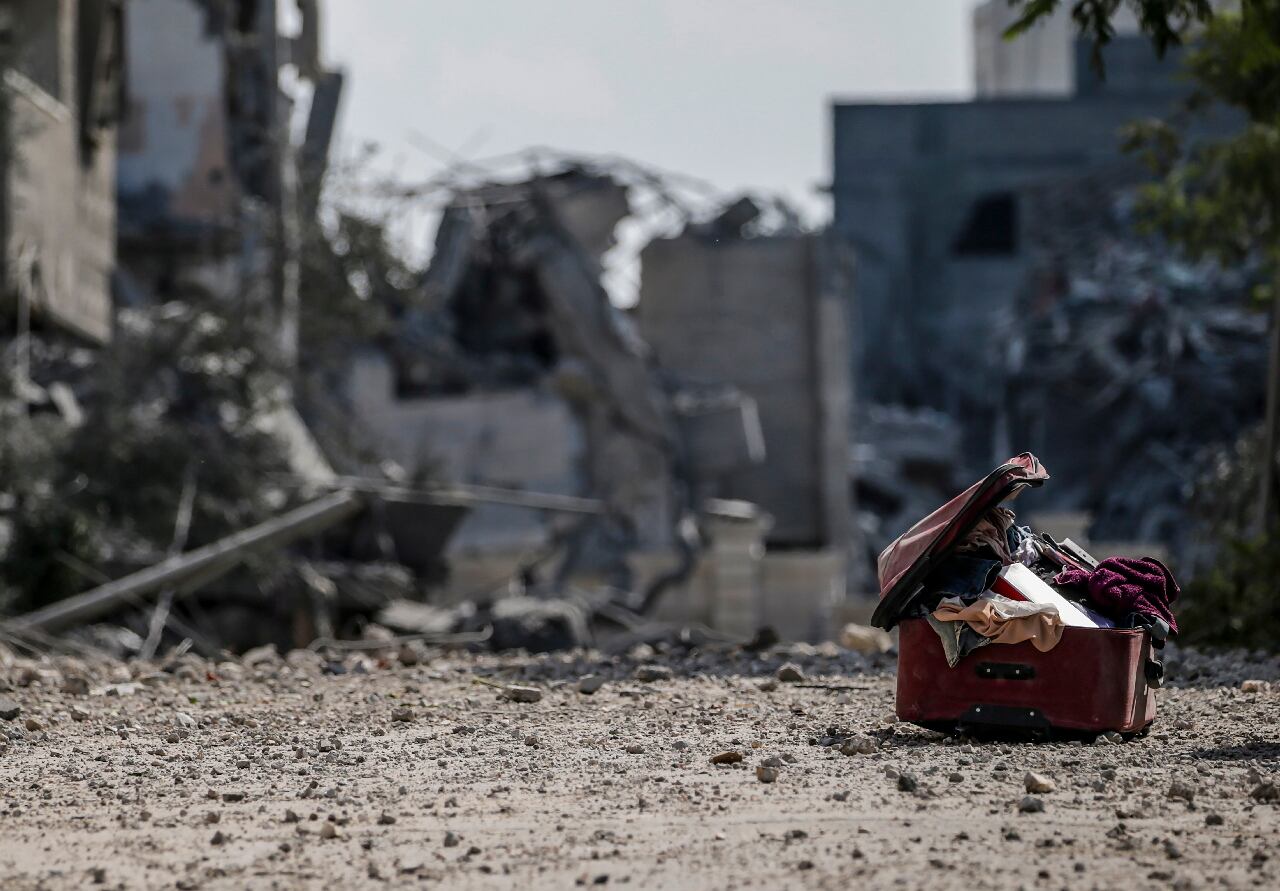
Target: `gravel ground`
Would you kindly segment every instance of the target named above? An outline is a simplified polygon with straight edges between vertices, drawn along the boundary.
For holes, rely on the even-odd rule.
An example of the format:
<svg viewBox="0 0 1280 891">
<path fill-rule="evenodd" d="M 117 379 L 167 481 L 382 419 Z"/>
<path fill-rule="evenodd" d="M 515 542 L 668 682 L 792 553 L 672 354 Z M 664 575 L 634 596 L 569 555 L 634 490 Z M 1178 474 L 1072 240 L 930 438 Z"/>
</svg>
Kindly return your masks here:
<svg viewBox="0 0 1280 891">
<path fill-rule="evenodd" d="M 592 885 L 656 888 L 923 887 L 1127 888 L 1280 887 L 1280 662 L 1257 657 L 1174 652 L 1155 728 L 1143 739 L 1065 743 L 986 743 L 950 738 L 893 721 L 893 657 L 867 657 L 822 646 L 784 648 L 762 655 L 722 652 L 665 654 L 642 647 L 622 659 L 583 654 L 504 656 L 415 651 L 398 658 L 355 656 L 327 666 L 311 653 L 254 653 L 237 662 L 210 663 L 191 657 L 160 665 L 21 660 L 0 652 L 0 888 L 325 888 L 334 887 L 563 888 Z"/>
</svg>

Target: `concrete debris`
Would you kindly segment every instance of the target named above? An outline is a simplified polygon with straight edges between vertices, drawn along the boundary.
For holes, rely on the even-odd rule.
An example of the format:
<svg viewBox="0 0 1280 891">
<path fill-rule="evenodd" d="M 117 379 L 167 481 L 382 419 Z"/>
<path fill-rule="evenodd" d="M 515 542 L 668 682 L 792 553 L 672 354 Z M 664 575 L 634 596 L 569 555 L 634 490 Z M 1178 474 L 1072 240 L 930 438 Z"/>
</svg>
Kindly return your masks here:
<svg viewBox="0 0 1280 891">
<path fill-rule="evenodd" d="M 1181 799 L 1191 804 L 1196 796 L 1196 787 L 1182 779 L 1175 779 L 1167 790 L 1166 797 L 1170 799 Z"/>
<path fill-rule="evenodd" d="M 881 629 L 855 623 L 847 623 L 842 627 L 839 637 L 839 644 L 848 649 L 867 655 L 879 654 L 889 652 L 894 646 L 892 638 L 888 633 Z"/>
<path fill-rule="evenodd" d="M 786 683 L 800 683 L 806 681 L 806 676 L 802 669 L 797 665 L 793 663 L 787 663 L 779 668 L 776 673 L 777 680 Z"/>
<path fill-rule="evenodd" d="M 543 695 L 541 690 L 533 687 L 512 685 L 506 687 L 502 692 L 503 698 L 519 703 L 536 703 L 541 701 Z"/>
<path fill-rule="evenodd" d="M 1024 777 L 1024 786 L 1027 793 L 1036 794 L 1043 794 L 1052 792 L 1056 790 L 1056 783 L 1050 778 L 1039 773 L 1028 771 Z"/>
<path fill-rule="evenodd" d="M 1115 187 L 1106 176 L 1093 176 L 1042 186 L 1029 193 L 1030 243 L 1038 246 L 1026 291 L 997 336 L 1003 345 L 1005 388 L 995 452 L 1011 443 L 1035 453 L 1054 473 L 1055 483 L 1037 496 L 1038 511 L 1087 511 L 1092 521 L 1088 536 L 1094 541 L 1155 543 L 1187 557 L 1179 564 L 1192 570 L 1198 557 L 1194 513 L 1187 508 L 1193 487 L 1203 473 L 1208 452 L 1231 445 L 1260 418 L 1266 362 L 1265 315 L 1250 308 L 1250 295 L 1263 274 L 1255 261 L 1227 266 L 1185 261 L 1156 237 L 1138 234 L 1133 216 L 1134 191 Z"/>
<path fill-rule="evenodd" d="M 633 673 L 633 677 L 638 681 L 649 683 L 660 681 L 669 680 L 673 675 L 672 670 L 668 667 L 664 665 L 642 665 L 637 667 Z"/>
<path fill-rule="evenodd" d="M 769 784 L 776 782 L 780 775 L 780 771 L 774 767 L 761 765 L 756 767 L 755 773 L 759 782 Z"/>
<path fill-rule="evenodd" d="M 1280 802 L 1280 784 L 1273 780 L 1269 779 L 1260 783 L 1251 790 L 1249 794 L 1250 798 L 1256 801 L 1266 803 L 1276 803 Z"/>
</svg>

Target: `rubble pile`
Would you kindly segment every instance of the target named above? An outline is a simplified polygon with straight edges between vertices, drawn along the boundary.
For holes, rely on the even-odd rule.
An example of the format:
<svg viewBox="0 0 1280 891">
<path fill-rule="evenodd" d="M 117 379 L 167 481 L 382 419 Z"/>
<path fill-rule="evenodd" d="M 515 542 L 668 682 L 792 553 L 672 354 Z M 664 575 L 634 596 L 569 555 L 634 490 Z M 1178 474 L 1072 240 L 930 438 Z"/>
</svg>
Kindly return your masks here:
<svg viewBox="0 0 1280 891">
<path fill-rule="evenodd" d="M 120 311 L 113 343 L 95 351 L 53 335 L 27 334 L 12 341 L 4 365 L 9 378 L 0 405 L 5 418 L 0 439 L 0 490 L 4 495 L 1 575 L 6 611 L 36 607 L 84 589 L 103 578 L 158 561 L 172 547 L 184 489 L 192 500 L 182 535 L 184 546 L 199 546 L 272 514 L 291 500 L 291 492 L 271 482 L 272 476 L 290 469 L 283 445 L 269 430 L 267 421 L 280 407 L 279 377 L 267 351 L 251 347 L 260 339 L 249 318 L 212 305 L 174 302 Z"/>
<path fill-rule="evenodd" d="M 205 652 L 351 636 L 387 607 L 422 607 L 398 626 L 419 633 L 464 635 L 493 648 L 557 649 L 591 644 L 595 624 L 630 630 L 668 587 L 687 579 L 706 540 L 697 527 L 703 514 L 737 518 L 741 505 L 708 501 L 707 472 L 727 474 L 762 459 L 758 422 L 746 398 L 731 385 L 703 380 L 682 382 L 658 369 L 647 346 L 604 290 L 602 256 L 612 247 L 615 227 L 631 211 L 628 186 L 606 173 L 569 165 L 562 172 L 513 182 L 471 184 L 454 192 L 441 220 L 432 264 L 418 275 L 392 254 L 377 224 L 348 215 L 328 238 L 309 233 L 302 275 L 314 285 L 333 273 L 308 306 L 321 319 L 304 321 L 299 389 L 273 343 L 268 312 L 246 311 L 183 280 L 181 301 L 136 286 L 118 316 L 116 341 L 95 352 L 30 335 L 20 338 L 25 364 L 8 380 L 15 395 L 4 440 L 6 613 L 31 610 L 45 631 L 81 620 L 81 606 L 122 623 L 100 640 L 119 653 L 158 646 L 160 630 Z M 582 434 L 581 498 L 472 486 L 444 488 L 427 465 L 407 471 L 383 456 L 337 398 L 315 398 L 370 349 L 390 358 L 396 397 L 408 400 L 518 391 L 543 392 L 563 402 Z M 546 545 L 528 554 L 500 593 L 439 610 L 422 603 L 427 590 L 446 576 L 440 553 L 470 510 L 489 501 L 558 516 Z M 676 562 L 639 586 L 625 559 L 631 549 L 654 542 L 674 548 Z M 698 226 L 707 235 L 758 226 L 761 208 L 743 199 Z M 311 525 L 310 508 L 320 509 L 331 528 L 306 549 L 282 550 Z M 320 450 L 294 408 L 296 393 L 324 449 Z M 180 605 L 158 579 L 171 577 L 184 588 Z M 596 587 L 586 593 L 572 586 L 584 574 Z M 47 610 L 71 595 L 76 602 L 62 612 Z M 28 432 L 48 448 L 24 447 Z M 260 539 L 274 544 L 252 550 L 243 543 Z"/>
<path fill-rule="evenodd" d="M 864 578 L 854 580 L 869 590 L 875 589 L 877 556 L 906 529 L 956 494 L 961 462 L 961 432 L 956 421 L 944 413 L 928 408 L 913 409 L 896 405 L 867 404 L 861 408 L 855 421 L 849 468 L 854 508 L 865 549 Z"/>
<path fill-rule="evenodd" d="M 998 440 L 1034 451 L 1054 470 L 1055 485 L 1027 499 L 1038 509 L 1086 510 L 1093 514 L 1092 540 L 1162 543 L 1178 553 L 1194 526 L 1187 504 L 1211 450 L 1233 442 L 1262 416 L 1266 364 L 1265 317 L 1250 302 L 1259 271 L 1250 264 L 1228 269 L 1210 262 L 1187 263 L 1157 237 L 1141 234 L 1132 215 L 1133 191 L 1116 190 L 1101 176 L 1032 192 L 1029 239 L 1039 247 L 1027 291 L 1003 333 L 1006 395 Z"/>
</svg>

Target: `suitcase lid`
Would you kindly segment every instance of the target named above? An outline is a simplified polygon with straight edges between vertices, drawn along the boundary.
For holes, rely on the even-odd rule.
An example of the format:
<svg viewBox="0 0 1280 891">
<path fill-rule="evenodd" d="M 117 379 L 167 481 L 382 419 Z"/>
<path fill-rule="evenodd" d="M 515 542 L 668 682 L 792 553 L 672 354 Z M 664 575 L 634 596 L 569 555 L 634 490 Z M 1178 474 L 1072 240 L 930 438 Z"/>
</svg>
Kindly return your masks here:
<svg viewBox="0 0 1280 891">
<path fill-rule="evenodd" d="M 878 573 L 881 589 L 881 599 L 872 617 L 872 624 L 887 630 L 893 627 L 912 606 L 923 592 L 923 581 L 938 563 L 947 557 L 989 510 L 1024 488 L 1041 486 L 1050 476 L 1033 454 L 1026 452 L 1011 459 L 917 523 L 885 549 L 878 559 Z"/>
</svg>

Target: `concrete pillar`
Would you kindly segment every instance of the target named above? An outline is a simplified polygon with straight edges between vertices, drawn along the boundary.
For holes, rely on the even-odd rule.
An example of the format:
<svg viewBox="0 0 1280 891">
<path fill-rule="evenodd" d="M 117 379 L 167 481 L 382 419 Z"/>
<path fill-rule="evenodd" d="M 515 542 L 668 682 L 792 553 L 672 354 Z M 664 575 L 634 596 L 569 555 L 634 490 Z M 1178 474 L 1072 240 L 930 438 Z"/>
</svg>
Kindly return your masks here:
<svg viewBox="0 0 1280 891">
<path fill-rule="evenodd" d="M 711 598 L 710 623 L 714 629 L 748 640 L 764 623 L 764 597 L 762 563 L 765 551 L 764 538 L 772 523 L 768 514 L 750 509 L 739 516 L 711 515 L 704 522 L 712 542 L 709 550 Z"/>
</svg>

